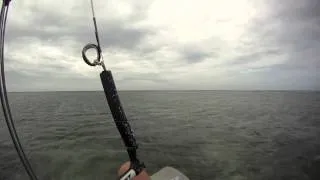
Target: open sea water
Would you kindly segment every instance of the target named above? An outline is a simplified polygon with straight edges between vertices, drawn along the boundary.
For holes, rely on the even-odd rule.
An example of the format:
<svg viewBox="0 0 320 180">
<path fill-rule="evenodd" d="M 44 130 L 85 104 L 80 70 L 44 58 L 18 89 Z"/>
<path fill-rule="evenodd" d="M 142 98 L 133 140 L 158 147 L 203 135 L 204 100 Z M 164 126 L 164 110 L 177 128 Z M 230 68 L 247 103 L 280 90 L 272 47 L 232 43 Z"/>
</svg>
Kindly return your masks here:
<svg viewBox="0 0 320 180">
<path fill-rule="evenodd" d="M 282 91 L 121 91 L 119 93 L 123 106 L 140 146 L 138 150 L 139 156 L 145 163 L 150 174 L 154 173 L 163 167 L 170 166 L 177 168 L 192 180 L 309 180 L 320 179 L 316 172 L 320 171 L 313 161 L 316 157 L 320 158 L 320 92 L 294 91 L 290 92 Z M 9 93 L 9 98 L 15 122 L 21 141 L 39 179 L 44 180 L 104 180 L 115 179 L 117 170 L 121 164 L 128 160 L 126 152 L 107 105 L 103 92 L 26 92 L 24 93 Z M 0 126 L 0 180 L 24 180 L 28 179 L 24 169 L 15 151 L 1 113 Z"/>
</svg>

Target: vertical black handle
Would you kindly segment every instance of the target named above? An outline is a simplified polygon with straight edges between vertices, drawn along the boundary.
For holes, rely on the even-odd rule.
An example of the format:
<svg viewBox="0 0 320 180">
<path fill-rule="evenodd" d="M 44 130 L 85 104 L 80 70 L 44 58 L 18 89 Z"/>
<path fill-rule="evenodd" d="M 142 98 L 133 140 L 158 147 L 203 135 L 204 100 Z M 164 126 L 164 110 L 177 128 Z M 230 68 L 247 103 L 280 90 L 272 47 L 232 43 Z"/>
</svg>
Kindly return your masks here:
<svg viewBox="0 0 320 180">
<path fill-rule="evenodd" d="M 115 84 L 113 78 L 111 71 L 107 70 L 109 71 L 102 71 L 100 74 L 101 81 L 104 89 L 105 95 L 107 99 L 110 110 L 114 119 L 114 121 L 127 149 L 131 163 L 131 165 L 130 169 L 134 169 L 137 175 L 141 172 L 144 167 L 145 169 L 145 165 L 137 159 L 137 155 L 136 150 L 138 147 L 132 130 L 126 116 L 120 101 Z"/>
<path fill-rule="evenodd" d="M 100 75 L 100 76 L 104 90 L 110 109 L 118 130 L 127 148 L 132 148 L 137 147 L 136 141 L 124 111 L 119 98 L 113 78 L 111 71 L 102 71 Z"/>
</svg>

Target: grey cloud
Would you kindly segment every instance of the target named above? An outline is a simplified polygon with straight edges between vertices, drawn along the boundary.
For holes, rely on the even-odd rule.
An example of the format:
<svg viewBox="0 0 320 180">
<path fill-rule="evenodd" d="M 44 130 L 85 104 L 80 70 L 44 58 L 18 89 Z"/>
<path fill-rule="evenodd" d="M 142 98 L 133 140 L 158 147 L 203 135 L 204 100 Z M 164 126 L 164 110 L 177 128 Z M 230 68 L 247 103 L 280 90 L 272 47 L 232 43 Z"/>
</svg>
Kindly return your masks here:
<svg viewBox="0 0 320 180">
<path fill-rule="evenodd" d="M 6 59 L 6 75 L 8 91 L 43 91 L 52 90 L 79 90 L 83 89 L 92 90 L 99 88 L 99 78 L 93 78 L 84 76 L 74 72 L 69 69 L 70 67 L 59 64 L 45 64 L 39 65 L 21 64 L 24 66 L 17 68 L 16 63 L 22 63 L 18 61 L 13 59 Z M 84 87 L 82 86 L 84 81 L 86 81 L 86 86 Z"/>
<path fill-rule="evenodd" d="M 140 56 L 145 57 L 150 57 L 150 55 L 153 55 L 151 54 L 157 51 L 157 50 L 161 48 L 161 46 L 149 46 L 147 47 L 137 47 L 136 49 Z"/>
<path fill-rule="evenodd" d="M 99 78 L 93 79 L 88 79 L 81 77 L 74 76 L 69 78 L 51 75 L 49 75 L 45 72 L 37 72 L 38 74 L 37 76 L 33 76 L 20 71 L 10 70 L 5 72 L 6 74 L 7 89 L 9 92 L 14 91 L 40 91 L 61 90 L 94 90 L 101 89 L 101 84 Z M 85 86 L 83 85 L 85 81 Z"/>
<path fill-rule="evenodd" d="M 243 75 L 234 71 L 234 81 L 222 86 L 233 88 L 247 88 L 254 87 L 279 89 L 284 89 L 288 87 L 297 88 L 320 88 L 319 81 L 320 55 L 320 9 L 318 0 L 293 1 L 289 0 L 280 1 L 276 0 L 263 0 L 268 3 L 270 15 L 264 18 L 263 14 L 255 19 L 253 23 L 249 25 L 249 32 L 242 35 L 240 44 L 235 50 L 239 55 L 223 66 L 228 67 L 246 65 L 260 60 L 265 57 L 272 58 L 282 55 L 288 59 L 285 63 L 266 67 L 258 67 L 259 72 Z M 83 19 L 72 16 L 64 16 L 58 13 L 51 14 L 31 6 L 31 11 L 35 15 L 30 20 L 30 26 L 26 28 L 15 24 L 11 24 L 9 17 L 6 39 L 6 43 L 18 42 L 25 37 L 30 37 L 44 41 L 49 41 L 52 45 L 62 47 L 71 45 L 61 43 L 67 38 L 75 42 L 73 45 L 74 53 L 79 53 L 79 60 L 82 47 L 89 42 L 95 42 L 92 21 L 90 17 Z M 98 27 L 103 48 L 111 47 L 128 51 L 132 51 L 141 57 L 153 59 L 154 53 L 161 48 L 144 42 L 146 38 L 155 34 L 157 29 L 137 28 L 131 25 L 144 19 L 147 8 L 137 6 L 131 18 L 125 19 L 102 20 L 97 13 Z M 35 68 L 29 73 L 12 69 L 7 74 L 9 86 L 13 89 L 24 89 L 30 90 L 53 89 L 62 90 L 66 89 L 75 90 L 88 88 L 101 89 L 99 78 L 86 82 L 86 87 L 81 86 L 86 77 L 77 77 L 77 74 L 72 74 L 68 68 L 59 64 L 57 59 L 50 57 L 44 57 L 47 61 L 42 64 L 41 68 Z M 189 46 L 175 48 L 181 56 L 186 65 L 200 62 L 208 58 L 219 58 L 219 48 L 208 52 L 205 48 Z M 171 83 L 157 73 L 140 73 L 129 74 L 119 79 L 120 83 L 138 80 L 151 81 L 155 83 Z M 160 68 L 164 67 L 168 69 L 179 63 L 167 64 L 156 61 L 152 62 Z M 9 59 L 6 63 L 12 67 L 21 61 Z M 221 46 L 222 41 L 213 40 Z M 235 81 L 239 82 L 233 87 L 232 85 Z M 23 42 L 23 46 L 28 46 L 28 43 Z M 85 12 L 89 17 L 91 12 Z M 16 16 L 10 18 L 22 18 Z M 300 81 L 299 85 L 294 81 Z"/>
<path fill-rule="evenodd" d="M 320 42 L 319 9 L 320 9 L 318 1 L 311 0 L 305 1 L 287 1 L 268 1 L 270 4 L 268 8 L 271 14 L 270 16 L 261 16 L 255 19 L 249 28 L 249 33 L 244 34 L 241 38 L 241 43 L 236 50 L 239 55 L 223 66 L 229 67 L 249 64 L 258 61 L 263 58 L 271 60 L 280 56 L 286 60 L 283 64 L 269 65 L 265 67 L 260 67 L 248 69 L 243 75 L 242 72 L 233 72 L 233 78 L 247 88 L 253 86 L 263 89 L 310 89 L 315 90 L 320 88 L 320 50 Z"/>
<path fill-rule="evenodd" d="M 258 61 L 261 57 L 272 56 L 269 58 L 274 58 L 274 55 L 280 55 L 282 54 L 287 55 L 287 62 L 280 67 L 292 68 L 296 65 L 296 68 L 310 67 L 320 67 L 320 63 L 318 49 L 320 49 L 320 26 L 319 22 L 320 18 L 320 5 L 318 0 L 294 1 L 287 0 L 279 2 L 280 1 L 268 1 L 270 7 L 268 7 L 270 15 L 266 17 L 261 16 L 261 17 L 255 19 L 249 30 L 250 33 L 246 34 L 241 38 L 246 39 L 251 39 L 248 41 L 243 41 L 242 47 L 238 47 L 242 52 L 248 49 L 250 50 L 249 52 L 236 58 L 232 63 L 236 64 L 241 63 L 249 63 L 254 61 Z"/>
<path fill-rule="evenodd" d="M 127 49 L 134 49 L 144 38 L 153 33 L 149 30 L 143 29 L 137 29 L 125 26 L 125 24 L 120 24 L 113 23 L 115 24 L 100 24 L 100 39 L 102 47 L 113 47 Z M 82 26 L 79 26 L 68 29 L 62 29 L 56 32 L 50 32 L 41 30 L 31 29 L 20 29 L 12 27 L 13 28 L 8 29 L 7 38 L 6 38 L 9 42 L 14 40 L 18 40 L 24 37 L 33 37 L 44 41 L 51 40 L 58 41 L 64 38 L 69 37 L 78 42 L 79 44 L 84 45 L 88 42 L 95 42 L 94 35 L 94 31 L 93 26 L 90 30 Z"/>
<path fill-rule="evenodd" d="M 71 48 L 67 48 L 75 50 L 71 54 L 80 52 L 83 46 L 87 43 L 91 42 L 95 43 L 93 23 L 91 17 L 81 20 L 62 16 L 58 13 L 51 14 L 35 7 L 30 7 L 33 17 L 29 19 L 30 24 L 27 28 L 15 23 L 8 23 L 6 38 L 6 44 L 14 43 L 18 45 L 12 48 L 16 49 L 33 44 L 32 40 L 37 40 L 50 42 L 54 46 L 58 46 L 62 48 L 65 46 L 70 46 L 70 44 L 62 44 L 64 39 L 68 39 L 74 42 L 73 45 L 78 47 Z M 98 78 L 94 79 L 84 77 L 80 77 L 63 64 L 59 64 L 60 60 L 53 57 L 41 56 L 45 59 L 35 66 L 24 63 L 18 59 L 6 58 L 6 66 L 10 68 L 7 72 L 8 86 L 10 90 L 19 91 L 23 89 L 29 91 L 48 90 L 52 89 L 59 90 L 80 90 L 85 89 L 90 90 L 99 89 L 101 86 Z M 100 41 L 103 48 L 109 47 L 132 51 L 137 50 L 143 54 L 156 51 L 157 47 L 142 47 L 138 45 L 143 41 L 145 37 L 154 33 L 152 30 L 143 28 L 134 28 L 131 23 L 142 20 L 145 16 L 144 14 L 146 10 L 139 7 L 135 7 L 136 12 L 128 19 L 114 19 L 106 21 L 99 21 L 99 17 L 97 17 L 99 33 L 100 33 Z M 140 73 L 138 74 L 131 74 L 119 80 L 119 82 L 125 82 L 135 80 L 144 80 L 156 82 L 165 82 L 167 81 L 155 73 Z M 21 70 L 13 68 L 19 63 L 26 66 Z M 88 80 L 86 87 L 81 86 L 84 80 Z"/>
<path fill-rule="evenodd" d="M 140 81 L 142 80 L 155 82 L 157 83 L 162 82 L 166 82 L 168 81 L 159 75 L 161 74 L 155 73 L 141 73 L 137 74 L 129 74 L 128 76 L 124 77 L 121 79 L 119 79 L 119 82 L 136 80 Z"/>
<path fill-rule="evenodd" d="M 40 76 L 40 74 L 43 76 L 74 76 L 77 74 L 73 74 L 70 70 L 70 67 L 67 66 L 63 64 L 61 64 L 61 61 L 52 57 L 45 57 L 42 62 L 35 64 L 30 64 L 26 63 L 19 59 L 13 58 L 9 58 L 5 58 L 6 64 L 5 62 L 6 67 L 7 67 L 15 71 L 19 71 L 19 70 L 23 71 L 27 71 L 31 69 L 33 70 L 28 73 L 24 75 L 35 76 Z"/>
<path fill-rule="evenodd" d="M 281 87 L 283 89 L 289 89 L 312 90 L 316 90 L 320 88 L 320 77 L 318 72 L 314 72 L 304 71 L 300 69 L 294 68 L 290 68 L 289 69 L 287 65 L 273 65 L 273 66 L 266 69 L 256 74 L 256 75 L 264 78 L 261 82 L 267 84 L 271 87 L 273 86 L 274 89 Z"/>
<path fill-rule="evenodd" d="M 281 19 L 293 23 L 296 21 L 311 21 L 316 24 L 320 25 L 320 18 L 319 20 L 320 14 L 320 10 L 319 12 L 320 5 L 320 1 L 316 0 L 309 0 L 299 1 L 289 0 L 281 1 L 281 3 L 278 2 L 280 1 L 274 0 L 270 0 L 272 1 L 268 1 L 273 12 L 271 18 L 277 19 Z"/>
<path fill-rule="evenodd" d="M 101 39 L 105 47 L 110 47 L 110 46 L 128 49 L 135 49 L 138 44 L 147 36 L 152 34 L 152 31 L 144 29 L 136 29 L 128 27 L 122 26 L 112 26 L 105 31 L 101 28 L 103 36 L 101 36 Z"/>
<path fill-rule="evenodd" d="M 282 16 L 278 16 L 279 20 L 281 24 L 282 31 L 277 38 L 279 46 L 287 46 L 288 48 L 289 59 L 288 60 L 287 67 L 291 67 L 295 66 L 296 68 L 314 70 L 319 70 L 320 66 L 319 52 L 320 46 L 320 41 L 319 43 L 320 35 L 320 2 L 317 0 L 307 0 L 305 1 L 300 1 L 296 3 L 287 4 L 287 7 L 283 7 L 284 11 L 277 13 Z"/>
<path fill-rule="evenodd" d="M 183 59 L 189 63 L 195 63 L 203 61 L 206 58 L 212 57 L 212 55 L 210 53 L 206 52 L 199 48 L 191 46 L 184 46 L 180 51 L 182 55 L 182 59 Z"/>
<path fill-rule="evenodd" d="M 58 13 L 50 14 L 40 9 L 33 7 L 32 13 L 34 18 L 30 19 L 30 26 L 26 27 L 21 27 L 16 24 L 12 25 L 8 21 L 8 27 L 6 40 L 9 42 L 25 37 L 33 37 L 45 41 L 49 40 L 58 41 L 64 38 L 71 38 L 83 46 L 88 42 L 95 42 L 94 33 L 94 26 L 91 18 L 81 19 L 79 18 L 75 19 L 71 17 L 66 17 Z M 120 19 L 116 19 L 108 21 L 99 21 L 98 17 L 97 21 L 101 44 L 104 47 L 111 47 L 127 49 L 133 49 L 147 36 L 153 34 L 152 29 L 138 28 L 131 27 L 133 23 L 144 18 L 143 11 L 139 11 L 130 18 L 124 20 Z"/>
<path fill-rule="evenodd" d="M 278 55 L 282 54 L 282 52 L 278 49 L 264 49 L 260 51 L 254 51 L 250 53 L 245 53 L 247 54 L 240 55 L 236 57 L 226 64 L 224 65 L 231 66 L 235 66 L 243 64 L 247 64 L 258 61 L 265 57 L 273 58 Z"/>
</svg>

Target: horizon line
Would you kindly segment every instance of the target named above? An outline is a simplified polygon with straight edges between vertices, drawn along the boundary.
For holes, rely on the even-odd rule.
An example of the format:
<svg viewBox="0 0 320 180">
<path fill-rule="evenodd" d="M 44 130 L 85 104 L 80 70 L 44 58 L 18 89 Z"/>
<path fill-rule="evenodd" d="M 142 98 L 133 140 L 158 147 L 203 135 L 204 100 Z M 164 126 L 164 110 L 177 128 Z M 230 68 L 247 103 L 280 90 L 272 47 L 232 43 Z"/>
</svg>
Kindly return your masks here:
<svg viewBox="0 0 320 180">
<path fill-rule="evenodd" d="M 153 91 L 174 92 L 181 92 L 186 91 L 184 92 L 191 91 L 230 91 L 244 91 L 249 92 L 260 91 L 264 91 L 283 92 L 295 92 L 299 91 L 308 92 L 316 92 L 320 91 L 320 90 L 307 90 L 301 89 L 303 90 L 296 89 L 298 90 L 293 90 L 287 89 L 289 90 L 278 89 L 280 90 L 274 89 L 275 90 L 268 89 L 264 90 L 260 89 L 254 89 L 250 90 L 248 89 L 240 90 L 242 89 L 237 90 L 225 89 L 219 90 L 215 89 L 211 89 L 205 90 L 207 89 L 204 89 L 200 90 L 117 90 L 120 92 L 131 91 L 129 92 L 140 91 L 142 92 L 151 91 L 149 92 Z M 102 92 L 105 90 L 101 89 L 103 90 L 34 90 L 28 91 L 30 90 L 24 91 L 8 91 L 8 93 L 33 93 L 44 92 L 42 93 L 49 92 Z"/>
</svg>

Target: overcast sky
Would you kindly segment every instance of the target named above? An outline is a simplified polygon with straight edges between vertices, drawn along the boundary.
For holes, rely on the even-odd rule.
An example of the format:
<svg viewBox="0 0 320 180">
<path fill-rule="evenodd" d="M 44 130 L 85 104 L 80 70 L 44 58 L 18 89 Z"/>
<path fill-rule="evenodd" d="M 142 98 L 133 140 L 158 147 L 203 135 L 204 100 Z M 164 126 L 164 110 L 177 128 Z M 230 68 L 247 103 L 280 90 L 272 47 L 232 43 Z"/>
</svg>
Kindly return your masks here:
<svg viewBox="0 0 320 180">
<path fill-rule="evenodd" d="M 297 89 L 308 90 L 320 90 L 320 0 L 174 0 L 94 0 L 96 15 L 105 62 L 108 69 L 112 70 L 118 89 L 123 90 L 138 90 L 221 89 L 243 90 L 258 89 L 293 90 Z M 5 65 L 8 91 L 76 90 L 102 90 L 99 75 L 100 67 L 91 67 L 85 64 L 81 56 L 82 47 L 90 42 L 95 42 L 91 12 L 89 0 L 33 0 L 23 1 L 13 0 L 10 7 L 5 44 Z"/>
</svg>

